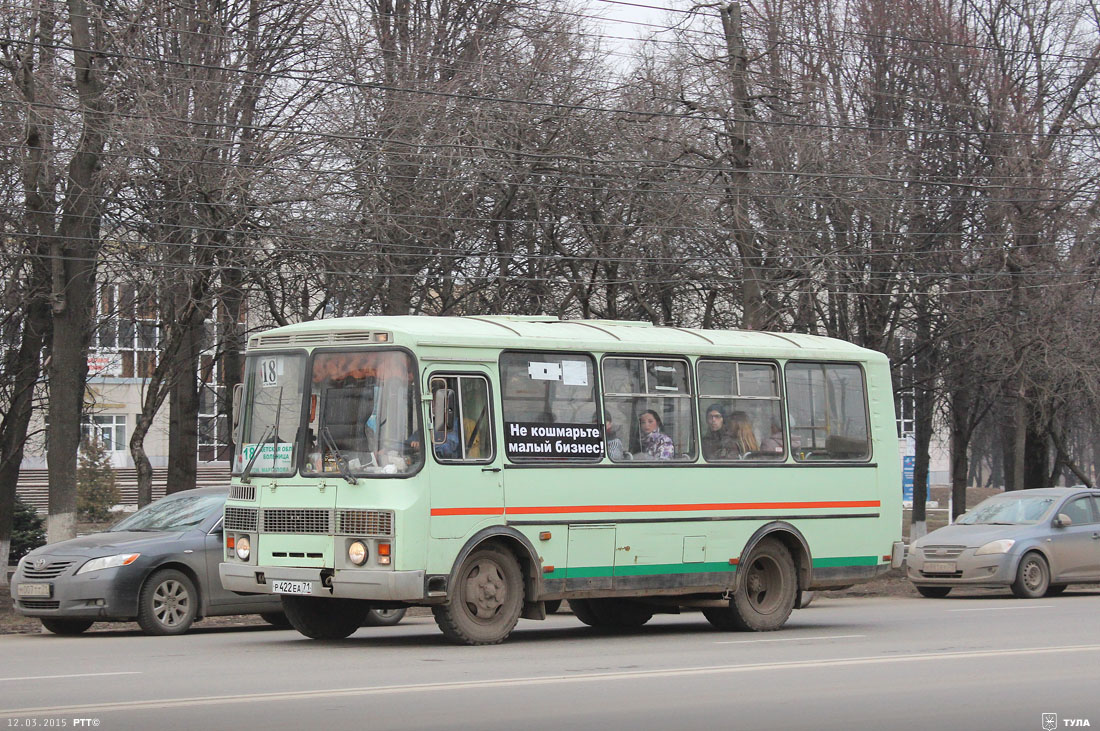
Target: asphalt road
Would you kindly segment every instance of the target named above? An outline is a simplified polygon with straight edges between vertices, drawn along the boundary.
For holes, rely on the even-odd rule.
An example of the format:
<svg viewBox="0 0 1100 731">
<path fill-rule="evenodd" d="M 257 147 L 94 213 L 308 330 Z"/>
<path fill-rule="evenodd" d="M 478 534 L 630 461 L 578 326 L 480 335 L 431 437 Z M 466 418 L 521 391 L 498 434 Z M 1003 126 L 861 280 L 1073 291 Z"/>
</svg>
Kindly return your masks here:
<svg viewBox="0 0 1100 731">
<path fill-rule="evenodd" d="M 1100 591 L 1071 591 L 1061 597 L 1031 601 L 988 595 L 941 599 L 819 599 L 808 609 L 795 612 L 784 631 L 760 634 L 716 632 L 698 614 L 658 615 L 642 630 L 627 634 L 596 632 L 564 613 L 543 622 L 524 621 L 502 646 L 471 648 L 446 644 L 431 618 L 415 617 L 394 628 L 364 628 L 344 642 L 312 642 L 291 630 L 214 628 L 172 638 L 145 637 L 131 632 L 98 632 L 72 638 L 43 635 L 0 636 L 0 728 L 215 729 L 562 729 L 1015 729 L 1041 731 L 1044 712 L 1057 714 L 1057 728 L 1100 727 Z"/>
</svg>

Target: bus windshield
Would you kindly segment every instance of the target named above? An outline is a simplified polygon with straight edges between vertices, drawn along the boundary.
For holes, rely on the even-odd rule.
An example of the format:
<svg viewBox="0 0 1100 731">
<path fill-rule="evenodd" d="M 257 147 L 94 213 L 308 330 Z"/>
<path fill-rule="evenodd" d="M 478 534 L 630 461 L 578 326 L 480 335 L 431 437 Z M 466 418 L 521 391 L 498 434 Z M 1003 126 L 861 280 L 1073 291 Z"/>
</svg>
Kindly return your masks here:
<svg viewBox="0 0 1100 731">
<path fill-rule="evenodd" d="M 415 471 L 424 457 L 416 390 L 415 369 L 408 354 L 398 351 L 318 352 L 314 355 L 311 372 L 303 474 L 377 475 L 400 474 Z"/>
<path fill-rule="evenodd" d="M 285 475 L 293 473 L 297 454 L 295 447 L 302 410 L 302 391 L 306 358 L 303 353 L 268 354 L 249 355 L 246 364 L 241 430 L 233 464 L 233 474 L 278 474 Z"/>
</svg>

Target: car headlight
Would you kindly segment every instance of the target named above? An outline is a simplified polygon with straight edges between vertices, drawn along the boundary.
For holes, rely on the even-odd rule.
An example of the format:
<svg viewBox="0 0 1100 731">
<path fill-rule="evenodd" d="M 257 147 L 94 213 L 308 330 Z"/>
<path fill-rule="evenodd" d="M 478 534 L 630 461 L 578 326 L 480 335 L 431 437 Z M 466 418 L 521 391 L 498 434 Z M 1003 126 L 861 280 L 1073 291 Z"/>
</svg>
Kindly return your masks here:
<svg viewBox="0 0 1100 731">
<path fill-rule="evenodd" d="M 348 548 L 348 557 L 351 562 L 356 565 L 363 565 L 366 561 L 369 555 L 366 545 L 361 541 L 352 541 Z"/>
<path fill-rule="evenodd" d="M 130 553 L 128 554 L 121 554 L 93 559 L 85 563 L 76 573 L 80 574 L 132 564 L 140 555 L 140 553 Z"/>
<path fill-rule="evenodd" d="M 246 536 L 241 536 L 236 539 L 234 548 L 237 558 L 243 561 L 248 561 L 250 554 L 250 539 Z"/>
<path fill-rule="evenodd" d="M 979 555 L 1002 554 L 1007 552 L 1015 543 L 1015 539 L 1001 539 L 985 544 L 976 550 L 975 555 Z"/>
</svg>

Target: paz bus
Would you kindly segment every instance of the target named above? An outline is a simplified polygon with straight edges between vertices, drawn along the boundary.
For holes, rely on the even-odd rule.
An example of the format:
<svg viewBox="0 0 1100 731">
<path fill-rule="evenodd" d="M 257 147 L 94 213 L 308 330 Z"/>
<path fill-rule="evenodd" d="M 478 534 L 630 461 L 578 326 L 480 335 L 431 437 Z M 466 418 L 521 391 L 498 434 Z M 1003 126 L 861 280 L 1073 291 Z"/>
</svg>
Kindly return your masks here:
<svg viewBox="0 0 1100 731">
<path fill-rule="evenodd" d="M 369 609 L 428 605 L 446 638 L 469 645 L 504 641 L 520 619 L 545 619 L 547 603 L 567 599 L 576 618 L 590 626 L 640 627 L 656 613 L 698 611 L 719 630 L 767 631 L 780 628 L 799 604 L 802 591 L 844 587 L 871 579 L 901 561 L 901 480 L 890 369 L 885 355 L 837 340 L 809 335 L 691 329 L 632 322 L 513 316 L 337 318 L 282 327 L 249 338 L 242 384 L 234 395 L 236 445 L 231 493 L 225 509 L 222 584 L 237 592 L 279 594 L 289 621 L 301 634 L 318 639 L 344 638 L 358 629 Z"/>
</svg>

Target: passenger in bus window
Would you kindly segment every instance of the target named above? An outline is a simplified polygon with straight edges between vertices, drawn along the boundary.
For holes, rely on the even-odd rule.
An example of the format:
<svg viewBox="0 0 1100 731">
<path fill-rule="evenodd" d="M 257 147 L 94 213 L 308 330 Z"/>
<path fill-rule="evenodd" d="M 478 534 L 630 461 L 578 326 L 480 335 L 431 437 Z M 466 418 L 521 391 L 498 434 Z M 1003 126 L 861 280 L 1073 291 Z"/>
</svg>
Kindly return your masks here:
<svg viewBox="0 0 1100 731">
<path fill-rule="evenodd" d="M 725 422 L 724 411 L 718 403 L 710 405 L 705 414 L 706 432 L 702 439 L 702 450 L 704 459 L 710 461 L 736 458 L 738 455 L 734 441 L 724 428 Z"/>
<path fill-rule="evenodd" d="M 660 417 L 656 411 L 651 409 L 643 412 L 639 417 L 641 458 L 651 460 L 671 460 L 675 454 L 675 450 L 672 438 L 660 431 L 663 425 Z"/>
<path fill-rule="evenodd" d="M 768 453 L 782 454 L 784 450 L 784 436 L 782 426 L 774 420 L 771 425 L 771 432 L 769 436 L 763 440 L 760 446 L 761 451 Z"/>
<path fill-rule="evenodd" d="M 757 452 L 760 448 L 750 419 L 745 411 L 734 411 L 730 417 L 728 431 L 733 443 L 736 455 L 741 457 L 752 452 Z"/>
<path fill-rule="evenodd" d="M 629 454 L 625 452 L 623 442 L 617 436 L 617 429 L 609 415 L 605 422 L 607 456 L 613 461 L 622 461 L 629 458 Z"/>
</svg>

